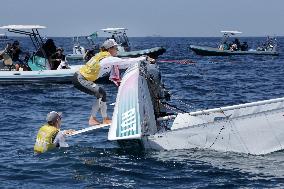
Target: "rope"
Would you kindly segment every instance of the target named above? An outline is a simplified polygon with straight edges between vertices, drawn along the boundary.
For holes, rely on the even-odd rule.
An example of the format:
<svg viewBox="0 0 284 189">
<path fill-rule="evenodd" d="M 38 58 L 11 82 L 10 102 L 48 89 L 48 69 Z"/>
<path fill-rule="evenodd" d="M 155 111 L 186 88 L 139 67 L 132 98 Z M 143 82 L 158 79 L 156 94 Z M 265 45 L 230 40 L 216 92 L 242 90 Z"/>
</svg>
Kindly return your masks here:
<svg viewBox="0 0 284 189">
<path fill-rule="evenodd" d="M 208 147 L 211 148 L 213 146 L 218 139 L 221 134 L 222 130 L 226 129 L 225 128 L 225 124 L 224 124 L 219 131 L 218 134 L 211 145 Z M 223 113 L 226 118 L 227 121 L 229 117 L 229 115 L 228 117 L 220 107 L 221 113 Z"/>
<path fill-rule="evenodd" d="M 174 110 L 178 110 L 182 112 L 182 113 L 186 113 L 186 111 L 176 107 L 176 106 L 168 104 L 170 103 L 165 102 L 161 102 L 161 104 L 162 104 L 167 108 L 175 112 L 176 113 L 180 113 Z"/>
<path fill-rule="evenodd" d="M 185 64 L 193 64 L 197 63 L 193 61 L 188 59 L 183 59 L 185 60 L 158 60 L 158 62 L 165 63 L 170 63 Z"/>
</svg>

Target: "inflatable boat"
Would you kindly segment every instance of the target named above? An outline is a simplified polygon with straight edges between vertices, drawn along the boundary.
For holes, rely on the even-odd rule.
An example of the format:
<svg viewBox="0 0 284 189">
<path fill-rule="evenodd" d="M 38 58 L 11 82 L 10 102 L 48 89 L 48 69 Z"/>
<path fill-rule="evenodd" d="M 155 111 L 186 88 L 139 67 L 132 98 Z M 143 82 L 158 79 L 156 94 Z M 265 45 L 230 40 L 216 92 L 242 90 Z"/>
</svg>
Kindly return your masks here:
<svg viewBox="0 0 284 189">
<path fill-rule="evenodd" d="M 49 62 L 45 52 L 43 48 L 44 41 L 40 35 L 38 30 L 46 28 L 45 26 L 35 25 L 9 25 L 0 27 L 0 29 L 6 29 L 10 32 L 19 34 L 23 34 L 29 36 L 35 48 L 42 56 L 37 55 L 36 53 L 29 57 L 25 60 L 20 63 L 21 67 L 17 70 L 8 53 L 2 51 L 2 55 L 3 59 L 0 62 L 0 84 L 12 84 L 35 83 L 71 83 L 74 73 L 83 65 L 70 66 L 66 69 L 51 70 Z"/>
<path fill-rule="evenodd" d="M 242 33 L 243 32 L 235 31 L 220 31 L 224 34 L 223 35 L 222 39 L 218 48 L 202 46 L 192 45 L 190 45 L 189 49 L 193 50 L 197 55 L 210 56 L 221 56 L 242 55 L 263 55 L 278 56 L 279 54 L 277 51 L 277 42 L 275 37 L 273 38 L 268 37 L 266 41 L 267 42 L 264 42 L 262 46 L 258 47 L 255 49 L 250 49 L 246 41 L 241 44 L 241 43 L 238 38 L 234 38 L 236 39 L 228 45 L 228 41 L 229 37 L 238 34 Z"/>
<path fill-rule="evenodd" d="M 223 56 L 240 55 L 265 55 L 278 56 L 279 54 L 277 51 L 273 50 L 270 51 L 269 49 L 268 51 L 262 50 L 255 50 L 251 49 L 251 50 L 244 51 L 222 50 L 218 49 L 220 48 L 206 47 L 202 46 L 190 45 L 190 49 L 196 53 L 197 55 L 210 56 Z"/>
<path fill-rule="evenodd" d="M 126 33 L 127 29 L 125 28 L 107 28 L 103 29 L 100 30 L 107 33 L 111 36 L 107 38 L 114 39 L 118 44 L 118 57 L 138 57 L 144 55 L 150 56 L 150 57 L 155 59 L 159 56 L 166 52 L 166 49 L 163 47 L 157 47 L 146 49 L 132 51 L 131 48 L 129 40 Z M 83 60 L 83 58 L 86 54 L 86 49 L 79 44 L 78 39 L 73 48 L 73 54 L 69 54 L 65 57 L 69 60 Z M 99 51 L 99 47 L 93 44 L 95 43 L 93 41 L 92 46 L 94 46 L 90 48 L 93 52 L 94 53 Z M 85 61 L 89 60 L 87 58 Z"/>
</svg>

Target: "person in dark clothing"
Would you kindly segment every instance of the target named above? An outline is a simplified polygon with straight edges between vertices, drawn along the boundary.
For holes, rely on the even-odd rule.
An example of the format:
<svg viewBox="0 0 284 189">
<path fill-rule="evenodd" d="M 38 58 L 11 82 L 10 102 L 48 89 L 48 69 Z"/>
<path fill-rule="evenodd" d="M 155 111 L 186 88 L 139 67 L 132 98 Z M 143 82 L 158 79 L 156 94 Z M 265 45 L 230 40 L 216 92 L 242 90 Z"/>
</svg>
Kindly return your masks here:
<svg viewBox="0 0 284 189">
<path fill-rule="evenodd" d="M 65 55 L 63 53 L 64 49 L 63 51 L 63 48 L 59 47 L 58 49 L 57 47 L 56 53 L 55 53 L 52 55 L 50 61 L 51 59 L 51 70 L 56 70 L 60 64 L 62 62 L 60 61 L 65 61 Z"/>
<path fill-rule="evenodd" d="M 14 41 L 11 48 L 9 53 L 12 59 L 13 63 L 15 67 L 15 70 L 18 71 L 19 71 L 21 67 L 22 69 L 23 70 L 30 70 L 26 63 L 27 63 L 29 55 L 29 53 L 28 52 L 24 52 L 21 50 L 19 41 Z M 20 55 L 21 55 L 25 54 L 25 58 L 23 60 L 23 56 L 21 60 Z"/>
<path fill-rule="evenodd" d="M 247 42 L 243 42 L 243 44 L 241 46 L 241 51 L 248 51 L 248 46 Z"/>
<path fill-rule="evenodd" d="M 236 43 L 236 50 L 240 50 L 241 46 L 239 39 L 235 38 L 234 43 L 235 45 Z"/>
<path fill-rule="evenodd" d="M 19 41 L 14 41 L 12 45 L 12 47 L 10 51 L 10 55 L 13 61 L 14 62 L 18 62 L 16 61 L 21 62 L 22 62 L 19 58 L 20 54 L 23 53 L 21 49 L 20 50 L 20 46 Z"/>
<path fill-rule="evenodd" d="M 94 48 L 90 49 L 87 49 L 87 50 L 83 58 L 84 58 L 85 61 L 89 61 L 93 56 L 95 56 L 96 53 L 98 53 L 98 50 Z"/>
<path fill-rule="evenodd" d="M 36 53 L 35 54 L 35 55 L 45 58 L 49 59 L 55 52 L 56 54 L 56 47 L 54 41 L 51 39 L 47 39 L 47 41 L 42 45 L 42 49 L 38 49 Z M 43 51 L 45 52 L 42 52 Z"/>
</svg>

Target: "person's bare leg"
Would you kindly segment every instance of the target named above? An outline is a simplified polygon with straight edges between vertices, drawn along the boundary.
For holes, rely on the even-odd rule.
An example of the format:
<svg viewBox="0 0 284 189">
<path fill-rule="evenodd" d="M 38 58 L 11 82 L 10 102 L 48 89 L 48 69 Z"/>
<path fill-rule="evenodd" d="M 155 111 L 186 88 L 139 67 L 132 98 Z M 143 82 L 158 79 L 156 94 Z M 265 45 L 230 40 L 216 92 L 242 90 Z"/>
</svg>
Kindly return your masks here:
<svg viewBox="0 0 284 189">
<path fill-rule="evenodd" d="M 103 118 L 103 124 L 111 124 L 111 119 L 108 118 L 107 113 L 107 106 L 106 102 L 101 101 L 100 108 L 101 114 Z"/>
<path fill-rule="evenodd" d="M 100 98 L 98 99 L 97 99 L 92 108 L 92 110 L 91 115 L 89 119 L 89 125 L 91 126 L 100 124 L 100 122 L 96 119 L 96 115 L 98 111 L 100 108 L 101 98 Z"/>
</svg>

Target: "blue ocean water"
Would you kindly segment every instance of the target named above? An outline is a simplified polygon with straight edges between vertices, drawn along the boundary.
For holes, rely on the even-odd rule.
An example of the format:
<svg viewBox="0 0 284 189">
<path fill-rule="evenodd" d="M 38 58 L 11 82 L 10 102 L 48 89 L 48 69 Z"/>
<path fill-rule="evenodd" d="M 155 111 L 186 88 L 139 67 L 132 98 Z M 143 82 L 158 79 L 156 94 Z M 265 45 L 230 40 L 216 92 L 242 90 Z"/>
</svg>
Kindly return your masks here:
<svg viewBox="0 0 284 189">
<path fill-rule="evenodd" d="M 207 150 L 185 150 L 136 152 L 122 151 L 115 143 L 107 141 L 107 129 L 99 130 L 88 135 L 81 135 L 68 139 L 70 147 L 58 149 L 38 156 L 33 154 L 33 147 L 38 129 L 45 121 L 45 117 L 48 112 L 54 110 L 63 112 L 62 129 L 80 129 L 88 126 L 88 120 L 92 104 L 96 98 L 78 91 L 71 85 L 43 85 L 34 84 L 30 85 L 18 85 L 0 86 L 0 110 L 1 114 L 0 139 L 0 188 L 127 188 L 284 188 L 284 151 L 279 151 L 268 155 L 258 156 L 234 153 L 223 153 Z M 221 38 L 130 38 L 133 50 L 143 49 L 158 46 L 164 46 L 168 51 L 158 59 L 163 60 L 178 60 L 187 59 L 192 60 L 196 64 L 185 65 L 174 63 L 158 63 L 160 68 L 165 85 L 172 95 L 172 104 L 187 111 L 231 105 L 280 97 L 284 97 L 284 57 L 283 52 L 284 38 L 278 38 L 280 57 L 262 56 L 206 57 L 198 56 L 188 50 L 189 44 L 216 46 Z M 72 38 L 55 38 L 56 45 L 64 47 L 66 54 L 72 51 Z M 117 89 L 114 85 L 105 85 L 109 105 L 115 101 Z M 241 41 L 246 41 L 254 48 L 266 38 L 241 38 Z M 19 38 L 23 48 L 28 48 L 32 50 L 32 45 L 27 38 Z M 109 106 L 108 113 L 112 114 L 113 106 Z M 71 62 L 76 65 L 81 62 Z"/>
</svg>

